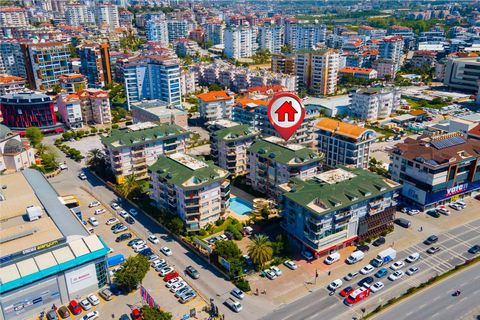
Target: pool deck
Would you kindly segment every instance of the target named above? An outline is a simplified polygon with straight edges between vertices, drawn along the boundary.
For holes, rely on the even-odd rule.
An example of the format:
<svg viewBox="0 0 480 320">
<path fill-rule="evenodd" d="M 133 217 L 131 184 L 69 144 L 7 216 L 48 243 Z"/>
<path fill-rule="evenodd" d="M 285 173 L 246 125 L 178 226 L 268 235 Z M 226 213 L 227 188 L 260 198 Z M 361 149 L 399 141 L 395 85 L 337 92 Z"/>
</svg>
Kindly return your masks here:
<svg viewBox="0 0 480 320">
<path fill-rule="evenodd" d="M 231 196 L 231 198 L 238 197 L 243 199 L 251 204 L 254 198 L 253 196 L 235 187 L 232 187 Z M 242 215 L 235 213 L 233 210 L 229 209 L 227 211 L 229 216 L 238 220 L 242 222 L 250 220 L 249 219 L 250 214 L 246 214 Z"/>
</svg>

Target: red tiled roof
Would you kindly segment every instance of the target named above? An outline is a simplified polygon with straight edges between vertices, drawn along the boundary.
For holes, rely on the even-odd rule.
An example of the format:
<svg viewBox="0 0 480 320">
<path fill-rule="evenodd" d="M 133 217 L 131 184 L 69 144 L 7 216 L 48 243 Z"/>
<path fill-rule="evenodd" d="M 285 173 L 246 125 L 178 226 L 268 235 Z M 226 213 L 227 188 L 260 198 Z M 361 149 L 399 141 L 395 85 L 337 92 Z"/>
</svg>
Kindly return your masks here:
<svg viewBox="0 0 480 320">
<path fill-rule="evenodd" d="M 231 96 L 225 91 L 209 91 L 211 92 L 203 93 L 196 96 L 201 100 L 205 102 L 211 102 L 218 101 L 229 100 L 233 98 L 233 96 Z"/>
<path fill-rule="evenodd" d="M 341 73 L 353 73 L 366 74 L 370 74 L 370 73 L 375 70 L 370 68 L 351 67 L 350 67 L 345 67 L 340 70 Z"/>
<path fill-rule="evenodd" d="M 480 137 L 480 124 L 470 130 L 468 132 L 469 135 L 476 136 Z"/>
<path fill-rule="evenodd" d="M 12 82 L 25 81 L 25 79 L 21 77 L 11 75 L 7 74 L 0 74 L 0 84 L 6 84 Z"/>
</svg>

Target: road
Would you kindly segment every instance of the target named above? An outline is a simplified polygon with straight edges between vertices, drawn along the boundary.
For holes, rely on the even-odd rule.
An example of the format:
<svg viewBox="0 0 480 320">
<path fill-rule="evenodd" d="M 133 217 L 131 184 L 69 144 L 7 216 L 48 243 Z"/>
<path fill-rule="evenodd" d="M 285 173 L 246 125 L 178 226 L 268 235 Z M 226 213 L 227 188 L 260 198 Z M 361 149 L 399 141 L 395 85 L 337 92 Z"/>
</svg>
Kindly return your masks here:
<svg viewBox="0 0 480 320">
<path fill-rule="evenodd" d="M 208 299 L 213 298 L 222 313 L 226 314 L 226 319 L 256 319 L 266 314 L 269 310 L 273 310 L 273 304 L 263 297 L 249 296 L 248 294 L 242 302 L 243 310 L 240 314 L 235 314 L 222 304 L 229 295 L 230 290 L 234 287 L 231 283 L 223 278 L 210 264 L 205 262 L 194 252 L 184 247 L 169 236 L 167 232 L 143 213 L 139 212 L 135 217 L 138 223 L 128 227 L 136 232 L 136 234 L 145 238 L 151 233 L 155 234 L 159 237 L 160 241 L 159 247 L 167 245 L 174 253 L 169 259 L 177 270 L 183 270 L 189 265 L 191 265 L 201 272 L 201 278 L 192 283 L 195 289 Z M 124 209 L 128 210 L 132 207 L 129 203 L 117 197 L 113 192 L 108 189 L 102 181 L 98 179 L 87 170 L 85 172 L 88 179 L 83 181 L 78 178 L 78 174 L 83 170 L 83 164 L 75 162 L 65 157 L 63 153 L 57 149 L 61 162 L 66 161 L 69 169 L 49 180 L 60 195 L 65 195 L 81 193 L 87 190 L 92 194 L 100 201 L 107 205 L 114 201 L 120 204 Z M 53 147 L 53 141 L 60 136 L 47 136 L 43 142 Z"/>
<path fill-rule="evenodd" d="M 281 306 L 273 312 L 263 318 L 265 320 L 295 320 L 300 319 L 304 320 L 317 319 L 351 319 L 355 317 L 360 318 L 362 314 L 361 309 L 365 308 L 366 314 L 376 308 L 380 303 L 384 303 L 390 299 L 403 293 L 410 287 L 417 286 L 435 275 L 440 274 L 474 256 L 466 252 L 472 245 L 480 242 L 480 220 L 476 220 L 438 235 L 439 240 L 435 245 L 440 246 L 441 251 L 433 255 L 428 255 L 425 251 L 429 246 L 419 243 L 397 253 L 397 261 L 404 259 L 413 252 L 421 253 L 421 259 L 411 265 L 420 269 L 418 273 L 412 276 L 405 275 L 402 279 L 393 282 L 384 278 L 380 279 L 385 285 L 384 289 L 376 293 L 372 293 L 368 298 L 352 307 L 348 307 L 342 303 L 342 298 L 337 294 L 329 296 L 326 288 L 317 289 L 306 296 L 286 305 Z M 342 288 L 348 284 L 353 286 L 364 276 L 359 276 L 354 280 L 344 284 Z M 464 306 L 464 311 L 471 310 L 475 304 Z M 367 262 L 357 264 L 359 269 L 364 266 Z M 418 317 L 418 319 L 429 319 L 429 317 Z M 408 263 L 404 270 L 411 266 Z M 390 319 L 400 319 L 394 317 Z"/>
<path fill-rule="evenodd" d="M 436 285 L 429 288 L 414 296 L 414 298 L 408 299 L 387 310 L 379 315 L 372 318 L 376 320 L 405 319 L 435 319 L 440 320 L 461 319 L 465 319 L 471 315 L 471 309 L 476 307 L 475 314 L 480 316 L 479 294 L 480 296 L 480 263 L 476 265 L 450 277 Z M 461 295 L 457 297 L 452 296 L 453 291 L 460 290 Z"/>
</svg>

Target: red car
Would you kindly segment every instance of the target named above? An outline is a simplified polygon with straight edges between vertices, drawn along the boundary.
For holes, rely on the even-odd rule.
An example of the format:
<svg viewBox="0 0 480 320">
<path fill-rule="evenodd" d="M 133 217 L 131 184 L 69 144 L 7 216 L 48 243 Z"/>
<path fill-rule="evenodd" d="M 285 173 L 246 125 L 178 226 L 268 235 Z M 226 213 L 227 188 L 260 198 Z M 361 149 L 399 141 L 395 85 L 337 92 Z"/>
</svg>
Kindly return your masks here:
<svg viewBox="0 0 480 320">
<path fill-rule="evenodd" d="M 82 312 L 82 308 L 81 307 L 77 301 L 78 300 L 71 300 L 69 304 L 69 307 L 71 311 L 74 315 L 77 315 L 81 313 Z"/>
<path fill-rule="evenodd" d="M 168 281 L 172 279 L 177 278 L 179 276 L 178 272 L 172 272 L 170 273 L 166 275 L 165 274 L 164 281 Z"/>
<path fill-rule="evenodd" d="M 350 286 L 348 286 L 346 287 L 339 293 L 342 297 L 346 297 L 355 290 Z"/>
<path fill-rule="evenodd" d="M 134 320 L 139 320 L 143 319 L 141 313 L 139 309 L 133 309 L 131 313 L 131 318 Z"/>
</svg>

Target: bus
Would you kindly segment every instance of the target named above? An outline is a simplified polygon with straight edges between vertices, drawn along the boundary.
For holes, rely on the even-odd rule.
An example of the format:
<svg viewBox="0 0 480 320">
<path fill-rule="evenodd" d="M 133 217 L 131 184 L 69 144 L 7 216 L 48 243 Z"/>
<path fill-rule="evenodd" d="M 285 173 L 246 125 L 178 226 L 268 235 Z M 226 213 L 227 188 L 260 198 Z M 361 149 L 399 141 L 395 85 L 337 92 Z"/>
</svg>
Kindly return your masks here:
<svg viewBox="0 0 480 320">
<path fill-rule="evenodd" d="M 360 287 L 350 294 L 344 301 L 346 305 L 351 306 L 361 301 L 367 297 L 368 297 L 371 291 L 371 289 L 370 288 Z"/>
</svg>

